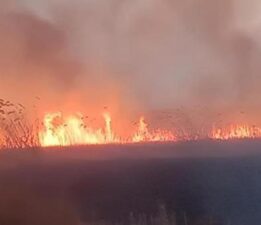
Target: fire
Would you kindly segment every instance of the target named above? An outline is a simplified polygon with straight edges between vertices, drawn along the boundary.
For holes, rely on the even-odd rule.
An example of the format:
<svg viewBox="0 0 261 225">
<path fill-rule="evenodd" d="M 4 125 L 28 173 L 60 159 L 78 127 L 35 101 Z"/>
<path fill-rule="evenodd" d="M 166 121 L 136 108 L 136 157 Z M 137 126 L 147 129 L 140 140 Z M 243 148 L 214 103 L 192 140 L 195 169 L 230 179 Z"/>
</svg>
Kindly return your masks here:
<svg viewBox="0 0 261 225">
<path fill-rule="evenodd" d="M 86 123 L 83 118 L 84 118 L 81 114 L 73 115 L 66 117 L 61 113 L 57 112 L 44 115 L 43 129 L 39 133 L 40 145 L 44 147 L 49 146 L 61 146 L 80 145 L 103 144 L 121 144 L 128 143 L 151 142 L 157 142 L 187 140 L 186 141 L 193 139 L 193 138 L 188 139 L 187 137 L 179 138 L 171 131 L 162 129 L 150 129 L 149 125 L 145 122 L 145 118 L 141 117 L 134 132 L 128 136 L 117 135 L 113 128 L 112 118 L 108 112 L 103 114 L 104 125 L 99 128 L 94 128 Z M 246 124 L 240 125 L 231 125 L 219 128 L 214 127 L 210 133 L 209 138 L 212 139 L 222 140 L 235 139 L 244 139 L 261 138 L 261 128 L 254 126 L 244 125 Z"/>
<path fill-rule="evenodd" d="M 160 141 L 176 141 L 177 139 L 173 133 L 169 131 L 159 129 L 151 131 L 151 132 L 149 131 L 148 126 L 145 122 L 145 121 L 144 117 L 141 117 L 139 121 L 139 124 L 138 131 L 133 135 L 132 140 L 134 142 L 148 142 L 155 141 L 153 142 Z"/>
<path fill-rule="evenodd" d="M 44 118 L 44 124 L 43 122 L 44 127 L 42 131 L 40 131 L 39 137 L 41 146 L 67 146 L 71 145 L 94 144 L 102 144 L 115 142 L 119 141 L 114 137 L 111 126 L 111 119 L 108 114 L 104 114 L 105 125 L 105 129 L 94 129 L 85 125 L 82 119 L 81 115 L 76 115 L 65 118 L 63 117 L 62 113 L 53 113 L 49 114 L 46 114 Z"/>
<path fill-rule="evenodd" d="M 175 136 L 172 132 L 160 129 L 153 130 L 149 130 L 148 124 L 145 121 L 144 117 L 140 118 L 136 132 L 128 137 L 124 137 L 115 133 L 112 126 L 112 121 L 111 117 L 109 113 L 104 113 L 103 116 L 104 122 L 104 126 L 100 128 L 93 128 L 85 123 L 82 114 L 65 117 L 59 112 L 55 113 L 51 113 L 44 116 L 43 129 L 39 133 L 40 144 L 44 147 L 49 146 L 61 146 L 80 145 L 99 144 L 122 143 L 152 142 L 161 141 L 175 141 L 177 140 Z"/>
<path fill-rule="evenodd" d="M 42 119 L 27 117 L 25 107 L 21 104 L 15 104 L 0 99 L 0 149 L 16 149 L 36 147 L 83 145 L 139 143 L 142 142 L 172 142 L 181 141 L 200 140 L 208 138 L 215 140 L 244 139 L 254 139 L 261 138 L 261 127 L 237 123 L 226 126 L 215 127 L 204 129 L 201 133 L 200 128 L 194 129 L 192 133 L 181 125 L 168 130 L 160 128 L 154 129 L 152 125 L 147 123 L 144 117 L 140 117 L 134 128 L 129 122 L 129 126 L 124 123 L 124 125 L 118 122 L 115 127 L 114 121 L 108 112 L 101 114 L 101 121 L 79 113 L 67 115 L 60 112 L 48 113 L 44 114 Z M 112 117 L 115 119 L 123 119 L 125 118 Z M 125 122 L 125 120 L 120 120 Z"/>
<path fill-rule="evenodd" d="M 214 139 L 226 140 L 231 139 L 246 139 L 261 138 L 261 128 L 260 128 L 256 126 L 251 126 L 243 124 L 244 125 L 231 125 L 224 128 L 215 128 L 215 126 L 212 130 L 212 133 L 210 137 Z"/>
</svg>

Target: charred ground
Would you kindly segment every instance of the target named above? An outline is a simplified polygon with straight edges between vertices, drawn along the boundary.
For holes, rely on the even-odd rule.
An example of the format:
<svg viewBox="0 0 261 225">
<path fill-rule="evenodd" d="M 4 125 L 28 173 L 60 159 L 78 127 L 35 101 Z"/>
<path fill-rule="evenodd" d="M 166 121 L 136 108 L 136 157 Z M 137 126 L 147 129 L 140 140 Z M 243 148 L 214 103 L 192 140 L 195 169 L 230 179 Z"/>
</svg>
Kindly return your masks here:
<svg viewBox="0 0 261 225">
<path fill-rule="evenodd" d="M 128 221 L 131 211 L 136 215 L 144 213 L 149 216 L 157 214 L 159 205 L 164 204 L 169 213 L 175 212 L 177 224 L 184 224 L 184 215 L 186 215 L 188 224 L 207 224 L 211 221 L 215 224 L 234 224 L 251 225 L 260 224 L 261 218 L 261 167 L 260 140 L 240 140 L 227 142 L 215 141 L 208 141 L 159 144 L 116 145 L 45 149 L 32 149 L 28 151 L 3 151 L 0 155 L 1 200 L 0 207 L 0 224 L 76 224 L 80 221 L 86 223 L 92 221 L 104 221 L 114 223 L 121 221 Z"/>
</svg>

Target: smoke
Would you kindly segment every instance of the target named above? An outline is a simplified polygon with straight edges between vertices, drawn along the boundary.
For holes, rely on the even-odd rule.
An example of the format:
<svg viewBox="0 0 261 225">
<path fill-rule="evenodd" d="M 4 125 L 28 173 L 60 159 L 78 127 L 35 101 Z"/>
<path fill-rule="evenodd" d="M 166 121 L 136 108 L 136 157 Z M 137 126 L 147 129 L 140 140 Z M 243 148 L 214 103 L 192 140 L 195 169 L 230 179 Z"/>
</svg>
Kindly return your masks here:
<svg viewBox="0 0 261 225">
<path fill-rule="evenodd" d="M 201 0 L 197 1 L 189 0 L 182 1 L 174 0 L 147 0 L 143 1 L 111 0 L 66 1 L 52 0 L 24 0 L 2 2 L 0 34 L 1 79 L 0 94 L 14 98 L 29 99 L 36 95 L 40 95 L 44 100 L 45 106 L 49 104 L 58 105 L 75 103 L 78 99 L 85 104 L 96 104 L 100 107 L 111 102 L 124 102 L 125 107 L 137 105 L 144 110 L 175 108 L 181 105 L 186 106 L 200 105 L 215 109 L 248 108 L 259 109 L 260 105 L 258 99 L 261 80 L 259 73 L 260 69 L 260 26 L 261 18 L 259 14 L 261 3 L 256 0 L 246 1 L 224 0 L 217 1 L 211 0 Z"/>
<path fill-rule="evenodd" d="M 55 92 L 59 92 L 72 87 L 74 78 L 73 77 L 78 75 L 82 67 L 70 57 L 66 52 L 67 45 L 64 33 L 60 28 L 47 21 L 41 19 L 29 12 L 13 6 L 10 10 L 1 11 L 0 15 L 1 19 L 0 31 L 1 35 L 0 41 L 1 55 L 1 93 L 2 97 L 8 97 L 17 101 L 21 101 L 32 100 L 37 96 L 45 94 L 45 97 L 50 98 L 51 94 Z"/>
</svg>

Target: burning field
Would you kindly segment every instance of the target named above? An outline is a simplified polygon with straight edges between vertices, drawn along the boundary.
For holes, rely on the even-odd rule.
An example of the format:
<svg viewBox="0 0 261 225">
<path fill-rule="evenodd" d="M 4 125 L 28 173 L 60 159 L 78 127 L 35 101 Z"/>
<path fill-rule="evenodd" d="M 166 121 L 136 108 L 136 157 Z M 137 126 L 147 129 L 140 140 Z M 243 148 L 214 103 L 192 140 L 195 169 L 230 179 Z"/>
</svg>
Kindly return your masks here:
<svg viewBox="0 0 261 225">
<path fill-rule="evenodd" d="M 0 0 L 0 225 L 108 225 L 259 225 L 261 220 L 261 170 L 260 166 L 261 130 L 261 63 L 261 1 L 254 0 L 89 0 Z"/>
<path fill-rule="evenodd" d="M 95 118 L 90 118 L 81 113 L 66 115 L 61 112 L 47 113 L 43 115 L 43 118 L 38 118 L 32 121 L 27 115 L 25 106 L 21 104 L 14 104 L 9 101 L 5 101 L 1 99 L 0 102 L 0 138 L 0 145 L 2 149 L 20 148 L 37 147 L 93 145 L 116 144 L 146 143 L 153 142 L 166 142 L 191 141 L 209 139 L 223 140 L 236 139 L 256 139 L 261 138 L 261 128 L 255 125 L 241 124 L 232 124 L 222 127 L 213 126 L 204 133 L 196 130 L 194 133 L 181 127 L 176 127 L 172 123 L 171 129 L 166 129 L 160 127 L 154 128 L 147 123 L 144 117 L 141 117 L 129 127 L 126 127 L 127 132 L 123 135 L 116 132 L 113 126 L 114 122 L 111 117 L 109 112 L 105 111 L 101 116 L 101 123 L 97 122 Z"/>
<path fill-rule="evenodd" d="M 252 2 L 247 8 L 244 2 L 236 3 L 232 0 L 219 2 L 203 0 L 201 4 L 170 2 L 166 0 L 163 5 L 154 0 L 150 3 L 139 4 L 125 2 L 121 4 L 115 0 L 99 3 L 78 2 L 72 7 L 69 2 L 61 3 L 55 0 L 51 3 L 40 0 L 33 2 L 26 0 L 22 3 L 15 1 L 4 1 L 0 11 L 0 36 L 1 62 L 0 105 L 0 148 L 14 148 L 108 144 L 123 144 L 151 142 L 175 142 L 208 139 L 226 140 L 231 139 L 255 139 L 261 137 L 260 110 L 260 42 L 258 38 L 259 30 L 256 21 L 259 17 L 257 2 Z"/>
<path fill-rule="evenodd" d="M 261 137 L 260 110 L 260 52 L 258 34 L 259 30 L 255 18 L 260 16 L 255 10 L 259 4 L 255 1 L 246 8 L 244 2 L 238 3 L 223 0 L 218 2 L 202 0 L 202 4 L 183 3 L 164 1 L 164 5 L 155 0 L 150 3 L 139 4 L 125 2 L 121 4 L 115 0 L 99 3 L 78 2 L 72 7 L 69 2 L 61 3 L 55 0 L 47 3 L 41 0 L 34 2 L 27 0 L 22 3 L 15 1 L 4 1 L 0 11 L 0 36 L 1 61 L 0 106 L 0 148 L 16 148 L 107 144 L 124 144 L 154 142 L 180 142 L 193 140 L 214 139 L 222 140 L 235 139 L 255 139 Z M 247 16 L 249 12 L 243 12 L 245 8 L 253 11 Z"/>
</svg>

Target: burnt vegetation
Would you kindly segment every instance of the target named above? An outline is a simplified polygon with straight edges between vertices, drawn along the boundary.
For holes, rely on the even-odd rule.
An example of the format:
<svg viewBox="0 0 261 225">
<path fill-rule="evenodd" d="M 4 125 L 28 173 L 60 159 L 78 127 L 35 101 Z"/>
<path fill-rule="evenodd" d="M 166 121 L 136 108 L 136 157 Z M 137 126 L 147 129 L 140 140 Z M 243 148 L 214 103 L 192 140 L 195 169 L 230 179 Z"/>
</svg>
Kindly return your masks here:
<svg viewBox="0 0 261 225">
<path fill-rule="evenodd" d="M 118 151 L 114 151 L 115 147 L 85 147 L 81 149 L 70 147 L 71 151 L 58 151 L 22 152 L 14 151 L 10 152 L 2 151 L 0 155 L 0 224 L 9 225 L 139 225 L 259 225 L 261 208 L 259 203 L 261 198 L 260 187 L 260 157 L 259 150 L 260 142 L 245 141 L 238 143 L 210 143 L 178 145 L 136 146 L 134 151 L 131 145 L 129 151 L 126 146 L 118 146 Z M 202 151 L 206 148 L 209 153 L 201 157 L 185 157 L 180 154 L 192 149 Z M 236 148 L 237 157 L 226 157 L 228 150 L 231 154 L 232 148 Z M 211 151 L 223 151 L 222 156 L 215 157 L 210 155 Z M 161 152 L 161 157 L 164 155 L 165 159 L 159 157 L 151 158 L 157 152 Z M 239 150 L 248 154 L 238 157 Z M 175 154 L 171 156 L 166 152 L 173 151 L 177 149 Z M 125 151 L 125 156 L 119 154 Z M 93 158 L 96 153 L 97 159 Z"/>
</svg>

